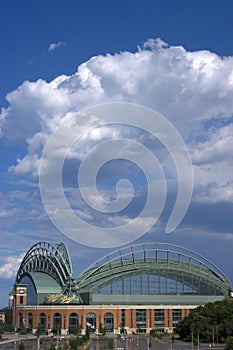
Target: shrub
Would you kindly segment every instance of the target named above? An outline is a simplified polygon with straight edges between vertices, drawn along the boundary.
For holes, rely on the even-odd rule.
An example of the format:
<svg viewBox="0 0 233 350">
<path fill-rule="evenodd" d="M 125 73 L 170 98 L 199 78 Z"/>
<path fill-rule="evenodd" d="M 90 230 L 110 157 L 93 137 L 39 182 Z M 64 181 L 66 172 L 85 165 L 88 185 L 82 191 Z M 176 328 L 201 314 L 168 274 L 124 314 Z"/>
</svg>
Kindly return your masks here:
<svg viewBox="0 0 233 350">
<path fill-rule="evenodd" d="M 114 349 L 114 343 L 112 339 L 111 338 L 108 342 L 108 349 Z"/>
<path fill-rule="evenodd" d="M 21 342 L 18 348 L 18 350 L 25 350 L 25 347 L 23 343 Z"/>
</svg>

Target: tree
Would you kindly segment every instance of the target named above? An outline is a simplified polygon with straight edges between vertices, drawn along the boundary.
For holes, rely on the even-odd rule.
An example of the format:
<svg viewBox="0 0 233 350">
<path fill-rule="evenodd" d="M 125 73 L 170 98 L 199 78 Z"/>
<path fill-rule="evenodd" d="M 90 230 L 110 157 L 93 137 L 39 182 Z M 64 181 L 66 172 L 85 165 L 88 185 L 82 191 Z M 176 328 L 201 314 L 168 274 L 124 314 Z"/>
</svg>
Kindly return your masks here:
<svg viewBox="0 0 233 350">
<path fill-rule="evenodd" d="M 41 324 L 39 322 L 35 333 L 35 334 L 37 337 L 37 350 L 41 349 L 40 348 L 40 337 L 43 332 L 43 329 Z"/>
<path fill-rule="evenodd" d="M 68 350 L 69 349 L 69 345 L 66 343 L 64 343 L 63 346 L 62 350 L 63 349 L 64 350 Z"/>
<path fill-rule="evenodd" d="M 99 328 L 99 333 L 103 334 L 101 335 L 106 335 L 106 328 L 104 327 L 103 326 L 101 322 Z"/>
<path fill-rule="evenodd" d="M 43 334 L 43 329 L 41 324 L 39 322 L 35 333 L 35 334 L 37 337 L 41 337 L 39 336 Z"/>
<path fill-rule="evenodd" d="M 114 349 L 114 343 L 112 339 L 111 338 L 108 342 L 108 349 Z"/>
<path fill-rule="evenodd" d="M 25 350 L 25 347 L 23 343 L 21 342 L 18 348 L 18 350 Z"/>
<path fill-rule="evenodd" d="M 51 344 L 49 350 L 56 350 L 56 348 L 54 344 Z"/>
<path fill-rule="evenodd" d="M 90 339 L 90 335 L 88 332 L 82 336 L 83 341 L 84 343 L 88 341 Z"/>
<path fill-rule="evenodd" d="M 195 309 L 190 311 L 189 315 L 177 324 L 176 331 L 179 335 L 182 340 L 189 341 L 189 343 L 193 337 L 194 343 L 199 336 L 200 342 L 206 342 L 211 343 L 217 341 L 224 343 L 227 338 L 233 336 L 233 299 L 228 297 L 223 300 L 212 303 L 208 303 Z"/>
<path fill-rule="evenodd" d="M 70 339 L 69 343 L 71 350 L 77 350 L 78 346 L 78 342 L 77 338 L 75 339 Z"/>
<path fill-rule="evenodd" d="M 20 324 L 20 326 L 19 331 L 21 335 L 25 335 L 26 334 L 26 330 L 24 324 Z"/>
<path fill-rule="evenodd" d="M 225 345 L 225 349 L 228 350 L 233 350 L 233 336 L 230 336 L 226 338 Z"/>
</svg>

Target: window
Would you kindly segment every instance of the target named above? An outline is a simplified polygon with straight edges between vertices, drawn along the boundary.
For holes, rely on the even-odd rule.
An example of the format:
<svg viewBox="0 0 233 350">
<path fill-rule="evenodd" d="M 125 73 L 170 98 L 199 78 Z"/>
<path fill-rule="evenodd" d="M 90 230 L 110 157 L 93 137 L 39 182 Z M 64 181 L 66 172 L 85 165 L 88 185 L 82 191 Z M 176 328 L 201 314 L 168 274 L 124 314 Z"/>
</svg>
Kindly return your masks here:
<svg viewBox="0 0 233 350">
<path fill-rule="evenodd" d="M 69 332 L 75 334 L 77 333 L 79 328 L 78 319 L 78 315 L 76 313 L 72 313 L 71 315 L 70 313 L 69 320 Z"/>
<path fill-rule="evenodd" d="M 124 327 L 125 327 L 125 309 L 122 309 L 121 312 L 121 326 Z"/>
<path fill-rule="evenodd" d="M 55 333 L 57 332 L 61 332 L 60 331 L 62 327 L 62 318 L 60 314 L 59 313 L 55 313 L 53 319 L 53 329 Z"/>
<path fill-rule="evenodd" d="M 182 311 L 179 309 L 175 309 L 172 311 L 173 321 L 173 327 L 175 327 L 176 326 L 178 322 L 182 320 Z"/>
<path fill-rule="evenodd" d="M 86 330 L 90 333 L 94 333 L 96 330 L 96 315 L 93 313 L 89 313 L 86 317 Z"/>
<path fill-rule="evenodd" d="M 19 327 L 24 327 L 25 323 L 25 319 L 22 313 L 20 313 L 19 316 Z"/>
<path fill-rule="evenodd" d="M 114 328 L 114 318 L 112 313 L 106 313 L 104 316 L 104 327 L 107 333 L 112 333 Z"/>
<path fill-rule="evenodd" d="M 43 313 L 42 312 L 39 316 L 39 322 L 43 330 L 47 329 L 46 328 L 46 315 Z"/>
<path fill-rule="evenodd" d="M 162 309 L 156 309 L 155 311 L 154 309 L 155 316 L 154 314 L 155 321 L 155 325 L 154 325 L 156 330 L 160 332 L 163 332 L 164 330 L 164 310 Z"/>
<path fill-rule="evenodd" d="M 33 327 L 33 315 L 34 314 L 30 313 L 28 315 L 28 329 L 31 331 Z"/>
<path fill-rule="evenodd" d="M 138 332 L 145 332 L 146 330 L 146 310 L 144 309 L 137 309 L 136 312 L 136 326 L 138 330 Z"/>
</svg>

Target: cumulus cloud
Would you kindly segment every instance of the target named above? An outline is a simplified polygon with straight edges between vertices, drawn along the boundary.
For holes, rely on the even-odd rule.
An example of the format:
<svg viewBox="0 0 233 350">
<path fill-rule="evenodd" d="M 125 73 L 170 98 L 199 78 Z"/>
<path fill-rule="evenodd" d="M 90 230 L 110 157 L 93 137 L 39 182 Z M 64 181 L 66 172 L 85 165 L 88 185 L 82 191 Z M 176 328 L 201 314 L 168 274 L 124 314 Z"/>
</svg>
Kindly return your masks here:
<svg viewBox="0 0 233 350">
<path fill-rule="evenodd" d="M 98 104 L 109 102 L 128 102 L 142 105 L 157 111 L 166 117 L 177 129 L 185 140 L 193 160 L 195 190 L 194 197 L 196 201 L 221 201 L 232 202 L 233 175 L 232 162 L 233 131 L 232 127 L 233 105 L 233 57 L 220 57 L 214 53 L 207 51 L 188 52 L 183 46 L 171 46 L 159 39 L 150 39 L 135 52 L 126 52 L 96 56 L 80 65 L 75 73 L 69 76 L 62 75 L 49 82 L 40 79 L 34 82 L 26 81 L 15 90 L 6 96 L 9 106 L 2 109 L 0 116 L 0 129 L 2 140 L 9 139 L 13 142 L 26 142 L 26 153 L 17 159 L 9 168 L 10 173 L 17 176 L 38 176 L 40 162 L 43 149 L 53 132 L 63 123 L 82 109 Z M 82 136 L 77 144 L 73 144 L 67 155 L 67 160 L 80 162 L 83 156 L 100 141 L 124 137 L 137 140 L 145 145 L 151 144 L 149 136 L 131 128 L 117 126 L 111 127 L 107 126 L 91 130 Z M 54 163 L 48 164 L 48 169 L 55 168 L 57 161 L 62 153 L 66 140 L 70 138 L 75 131 L 71 124 L 69 133 L 63 134 L 59 142 L 59 147 L 54 147 Z M 172 161 L 167 165 L 167 158 L 160 157 L 168 176 L 173 179 Z M 76 211 L 88 219 L 93 220 L 93 214 L 79 206 Z M 59 42 L 50 44 L 48 50 L 53 51 L 66 43 Z M 156 151 L 159 147 L 155 144 L 152 148 Z M 108 172 L 108 182 L 113 174 Z M 80 120 L 80 129 L 85 121 Z M 114 217 L 115 222 L 121 220 Z M 91 121 L 89 127 L 93 127 Z M 98 199 L 94 196 L 93 201 Z"/>
<path fill-rule="evenodd" d="M 5 279 L 10 279 L 16 276 L 18 269 L 23 258 L 24 254 L 22 254 L 18 256 L 10 256 L 6 257 L 3 259 L 3 263 L 0 267 L 0 278 Z"/>
<path fill-rule="evenodd" d="M 209 165 L 215 163 L 223 162 L 227 161 L 232 166 L 233 154 L 232 156 L 233 144 L 233 124 L 226 126 L 213 130 L 208 133 L 208 140 L 203 142 L 199 142 L 196 147 L 193 153 L 193 163 L 198 165 L 205 164 Z"/>
<path fill-rule="evenodd" d="M 195 199 L 202 202 L 228 202 L 233 203 L 233 157 L 232 153 L 233 145 L 233 124 L 212 129 L 207 133 L 206 138 L 203 142 L 198 142 L 192 153 L 193 166 L 196 180 L 195 183 L 196 184 Z"/>
<path fill-rule="evenodd" d="M 55 50 L 58 49 L 58 48 L 66 45 L 67 44 L 61 41 L 58 42 L 54 43 L 51 43 L 48 48 L 49 53 L 50 52 Z"/>
<path fill-rule="evenodd" d="M 7 95 L 9 107 L 1 110 L 1 124 L 2 135 L 9 137 L 14 137 L 32 138 L 36 132 L 41 131 L 49 134 L 63 119 L 67 112 L 75 112 L 81 109 L 98 103 L 114 101 L 121 101 L 138 103 L 154 109 L 165 115 L 174 125 L 187 132 L 187 123 L 196 120 L 206 120 L 221 116 L 229 117 L 232 113 L 233 107 L 233 57 L 222 58 L 213 53 L 207 51 L 189 52 L 182 47 L 152 45 L 151 40 L 147 46 L 134 53 L 122 52 L 118 54 L 94 57 L 79 66 L 77 72 L 70 76 L 60 76 L 48 83 L 40 79 L 35 82 L 25 82 L 16 90 Z"/>
</svg>

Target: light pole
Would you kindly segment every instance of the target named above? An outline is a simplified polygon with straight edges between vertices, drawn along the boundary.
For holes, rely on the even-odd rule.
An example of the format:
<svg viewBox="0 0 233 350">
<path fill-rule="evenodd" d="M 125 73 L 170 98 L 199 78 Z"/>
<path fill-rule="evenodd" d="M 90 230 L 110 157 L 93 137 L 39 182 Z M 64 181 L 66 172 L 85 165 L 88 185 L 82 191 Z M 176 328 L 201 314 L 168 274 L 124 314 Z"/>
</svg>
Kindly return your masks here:
<svg viewBox="0 0 233 350">
<path fill-rule="evenodd" d="M 37 350 L 40 350 L 40 337 L 41 336 L 37 335 Z"/>
<path fill-rule="evenodd" d="M 147 343 L 147 350 L 149 350 L 149 343 L 150 337 L 149 339 L 149 334 L 148 332 Z"/>
<path fill-rule="evenodd" d="M 212 345 L 214 348 L 215 343 L 214 345 L 214 336 L 215 336 L 214 332 L 214 328 L 213 326 L 212 333 Z"/>
</svg>

